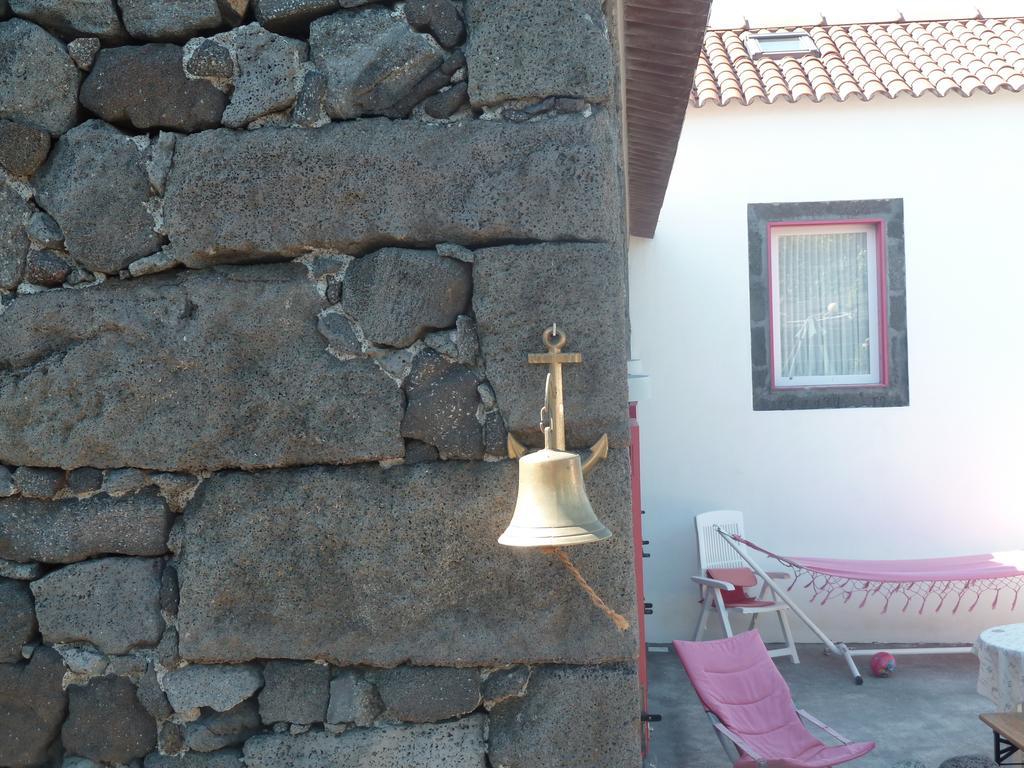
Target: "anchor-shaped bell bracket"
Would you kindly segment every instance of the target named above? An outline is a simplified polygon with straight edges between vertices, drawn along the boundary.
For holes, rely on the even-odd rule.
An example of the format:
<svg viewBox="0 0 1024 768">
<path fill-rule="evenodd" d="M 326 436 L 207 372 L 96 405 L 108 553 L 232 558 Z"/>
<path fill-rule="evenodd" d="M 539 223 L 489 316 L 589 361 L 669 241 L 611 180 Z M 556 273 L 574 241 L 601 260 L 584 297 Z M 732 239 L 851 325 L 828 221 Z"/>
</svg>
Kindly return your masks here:
<svg viewBox="0 0 1024 768">
<path fill-rule="evenodd" d="M 587 497 L 583 477 L 608 455 L 608 437 L 604 434 L 592 447 L 589 457 L 582 463 L 578 455 L 565 450 L 564 402 L 561 365 L 582 363 L 582 354 L 563 351 L 568 339 L 554 324 L 543 332 L 543 340 L 548 352 L 528 355 L 528 362 L 532 364 L 547 364 L 549 368 L 545 388 L 545 404 L 541 411 L 541 425 L 545 438 L 545 448 L 532 453 L 512 436 L 508 437 L 509 457 L 519 459 L 519 486 L 515 511 L 508 527 L 499 539 L 500 543 L 512 546 L 560 546 L 598 541 L 611 537 L 611 533 L 596 516 Z"/>
</svg>

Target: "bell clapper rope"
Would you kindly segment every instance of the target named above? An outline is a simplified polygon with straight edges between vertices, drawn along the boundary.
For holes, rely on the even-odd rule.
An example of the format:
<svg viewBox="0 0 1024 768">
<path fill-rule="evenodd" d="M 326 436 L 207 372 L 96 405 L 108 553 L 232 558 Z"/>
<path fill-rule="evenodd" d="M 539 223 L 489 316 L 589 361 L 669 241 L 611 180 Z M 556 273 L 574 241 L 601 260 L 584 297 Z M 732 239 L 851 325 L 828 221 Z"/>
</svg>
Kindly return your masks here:
<svg viewBox="0 0 1024 768">
<path fill-rule="evenodd" d="M 602 611 L 615 625 L 621 632 L 629 629 L 630 625 L 629 621 L 611 608 L 589 584 L 563 548 L 553 547 L 543 547 L 542 549 L 555 555 L 588 595 L 592 603 Z"/>
</svg>

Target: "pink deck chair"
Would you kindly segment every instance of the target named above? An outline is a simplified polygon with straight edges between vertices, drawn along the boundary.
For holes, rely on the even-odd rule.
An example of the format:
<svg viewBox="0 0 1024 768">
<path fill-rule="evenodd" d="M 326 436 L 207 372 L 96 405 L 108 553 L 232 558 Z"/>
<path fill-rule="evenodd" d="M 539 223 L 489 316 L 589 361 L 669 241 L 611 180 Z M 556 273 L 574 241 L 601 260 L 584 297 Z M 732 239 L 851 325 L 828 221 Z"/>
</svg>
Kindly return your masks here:
<svg viewBox="0 0 1024 768">
<path fill-rule="evenodd" d="M 726 752 L 732 757 L 731 741 L 737 754 L 733 765 L 737 768 L 828 768 L 862 757 L 876 747 L 873 742 L 852 743 L 806 712 L 795 708 L 789 688 L 768 652 L 758 632 L 748 631 L 730 638 L 701 642 L 674 641 L 674 646 Z M 840 742 L 838 746 L 827 746 L 808 731 L 803 722 L 813 724 Z"/>
</svg>

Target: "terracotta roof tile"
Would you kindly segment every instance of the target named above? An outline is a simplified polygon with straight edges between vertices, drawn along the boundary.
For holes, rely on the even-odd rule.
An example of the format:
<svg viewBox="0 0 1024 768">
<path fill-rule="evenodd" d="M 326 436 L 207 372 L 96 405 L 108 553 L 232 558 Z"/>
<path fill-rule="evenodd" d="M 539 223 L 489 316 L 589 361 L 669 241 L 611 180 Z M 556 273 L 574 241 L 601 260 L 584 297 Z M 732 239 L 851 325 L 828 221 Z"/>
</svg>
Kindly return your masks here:
<svg viewBox="0 0 1024 768">
<path fill-rule="evenodd" d="M 817 102 L 855 98 L 868 100 L 882 93 L 891 99 L 904 94 L 916 97 L 926 94 L 968 96 L 975 92 L 994 93 L 1000 90 L 1024 91 L 1024 18 L 969 19 L 905 23 L 830 25 L 757 30 L 707 30 L 695 75 L 690 100 L 695 107 L 741 103 L 811 100 Z M 796 56 L 750 58 L 745 41 L 749 36 L 770 32 L 808 33 L 818 51 Z"/>
</svg>

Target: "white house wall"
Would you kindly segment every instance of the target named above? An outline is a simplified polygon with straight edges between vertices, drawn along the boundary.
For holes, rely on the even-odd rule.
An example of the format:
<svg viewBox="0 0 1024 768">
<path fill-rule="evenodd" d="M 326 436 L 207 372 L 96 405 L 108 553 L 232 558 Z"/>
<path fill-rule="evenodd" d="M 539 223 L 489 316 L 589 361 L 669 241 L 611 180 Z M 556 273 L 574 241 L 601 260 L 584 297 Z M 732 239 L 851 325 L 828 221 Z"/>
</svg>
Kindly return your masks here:
<svg viewBox="0 0 1024 768">
<path fill-rule="evenodd" d="M 693 516 L 709 509 L 744 509 L 750 538 L 783 554 L 860 558 L 911 558 L 1024 548 L 1024 446 L 1024 343 L 1024 95 L 1007 95 L 717 107 L 689 110 L 656 238 L 632 240 L 630 248 L 632 351 L 651 375 L 652 397 L 640 403 L 645 534 L 652 557 L 645 561 L 648 600 L 656 606 L 647 628 L 652 643 L 690 637 L 697 614 L 696 589 L 688 580 L 697 570 Z M 756 412 L 752 410 L 746 207 L 748 203 L 893 198 L 904 198 L 911 406 L 900 408 Z M 836 640 L 970 642 L 984 626 L 1024 620 L 1024 594 L 1014 613 L 1005 594 L 995 611 L 985 602 L 971 612 L 880 612 L 880 604 L 814 607 L 810 612 Z M 807 591 L 791 592 L 806 603 Z"/>
</svg>

